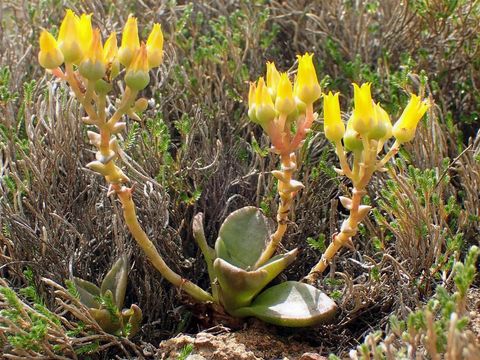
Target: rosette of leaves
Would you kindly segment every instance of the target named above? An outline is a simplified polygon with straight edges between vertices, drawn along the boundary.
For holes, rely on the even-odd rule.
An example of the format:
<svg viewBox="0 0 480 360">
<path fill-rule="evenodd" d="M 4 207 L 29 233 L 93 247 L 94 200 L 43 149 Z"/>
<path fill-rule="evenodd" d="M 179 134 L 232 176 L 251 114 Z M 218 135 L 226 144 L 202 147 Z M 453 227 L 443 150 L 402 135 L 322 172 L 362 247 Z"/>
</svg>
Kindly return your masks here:
<svg viewBox="0 0 480 360">
<path fill-rule="evenodd" d="M 257 269 L 255 265 L 268 241 L 271 234 L 266 218 L 258 208 L 249 206 L 231 213 L 222 224 L 214 249 L 207 245 L 202 223 L 202 213 L 196 216 L 193 224 L 194 236 L 207 262 L 208 270 L 212 286 L 212 291 L 215 301 L 221 304 L 230 315 L 237 317 L 247 317 L 252 316 L 272 324 L 290 327 L 299 327 L 310 326 L 329 321 L 334 316 L 336 309 L 336 303 L 318 289 L 310 285 L 294 281 L 287 281 L 265 289 L 270 282 L 274 279 L 289 265 L 295 260 L 299 250 L 295 249 L 284 254 L 275 256 Z"/>
<path fill-rule="evenodd" d="M 142 319 L 142 311 L 137 305 L 132 304 L 129 309 L 123 309 L 127 284 L 128 266 L 128 262 L 125 256 L 121 256 L 114 264 L 104 278 L 100 287 L 88 281 L 74 277 L 74 281 L 81 302 L 88 307 L 90 313 L 103 330 L 109 333 L 117 335 L 122 335 L 130 337 L 134 336 L 139 330 Z"/>
</svg>

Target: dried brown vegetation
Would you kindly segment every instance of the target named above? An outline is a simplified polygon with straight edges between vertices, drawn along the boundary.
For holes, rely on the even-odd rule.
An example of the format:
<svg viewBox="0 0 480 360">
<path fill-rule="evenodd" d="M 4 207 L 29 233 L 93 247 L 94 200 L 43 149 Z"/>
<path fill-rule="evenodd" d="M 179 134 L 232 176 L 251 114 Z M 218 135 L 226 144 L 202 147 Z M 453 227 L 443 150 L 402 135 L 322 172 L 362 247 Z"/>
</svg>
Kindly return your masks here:
<svg viewBox="0 0 480 360">
<path fill-rule="evenodd" d="M 130 12 L 136 13 L 146 30 L 154 20 L 161 22 L 166 36 L 165 64 L 154 74 L 145 95 L 151 103 L 141 123 L 130 124 L 122 143 L 126 149 L 123 165 L 136 186 L 135 199 L 142 224 L 169 266 L 182 275 L 206 287 L 207 271 L 190 233 L 193 214 L 203 212 L 208 243 L 213 244 L 222 220 L 234 209 L 247 205 L 261 206 L 272 219 L 276 211 L 275 182 L 269 172 L 276 168 L 265 137 L 247 120 L 245 103 L 248 79 L 258 76 L 266 59 L 286 64 L 299 52 L 314 51 L 326 88 L 341 91 L 348 101 L 351 81 L 373 81 L 380 100 L 397 113 L 406 98 L 406 92 L 424 89 L 436 104 L 402 159 L 420 170 L 433 169 L 436 181 L 429 196 L 438 200 L 424 205 L 406 168 L 391 167 L 400 207 L 393 209 L 379 189 L 386 188 L 386 177 L 379 177 L 368 192 L 382 219 L 369 218 L 354 248 L 342 252 L 319 287 L 336 297 L 341 310 L 335 325 L 301 332 L 298 337 L 325 353 L 345 354 L 373 329 L 384 329 L 389 314 L 404 316 L 428 299 L 437 283 L 452 288 L 450 256 L 459 261 L 469 245 L 480 244 L 480 140 L 478 121 L 480 95 L 478 91 L 480 14 L 479 1 L 461 1 L 451 11 L 443 0 L 421 9 L 422 1 L 272 1 L 266 4 L 243 1 L 203 1 L 190 5 L 151 1 L 89 2 L 66 2 L 69 7 L 94 14 L 94 22 L 104 31 L 119 30 Z M 0 69 L 9 73 L 9 80 L 0 84 L 0 267 L 1 285 L 17 289 L 25 284 L 24 268 L 32 268 L 40 293 L 68 330 L 80 318 L 92 328 L 102 345 L 121 356 L 152 356 L 160 341 L 180 332 L 197 332 L 202 326 L 180 294 L 156 273 L 124 228 L 119 204 L 106 196 L 107 189 L 100 177 L 83 167 L 94 157 L 80 123 L 81 111 L 64 86 L 45 75 L 36 62 L 38 29 L 58 23 L 64 13 L 57 1 L 7 2 L 0 3 Z M 294 207 L 293 220 L 283 245 L 302 249 L 297 264 L 286 276 L 299 279 L 322 255 L 305 241 L 324 233 L 328 242 L 344 213 L 334 199 L 345 190 L 331 172 L 334 157 L 318 123 L 299 156 L 299 179 L 306 186 Z M 73 275 L 98 283 L 121 252 L 129 254 L 131 266 L 126 301 L 138 303 L 144 314 L 144 326 L 133 342 L 102 333 L 81 307 L 60 285 Z M 462 233 L 463 244 L 449 248 L 448 239 Z M 278 329 L 279 336 L 292 337 L 290 330 Z M 76 345 L 66 342 L 66 357 Z M 460 209 L 448 208 L 450 197 Z"/>
</svg>

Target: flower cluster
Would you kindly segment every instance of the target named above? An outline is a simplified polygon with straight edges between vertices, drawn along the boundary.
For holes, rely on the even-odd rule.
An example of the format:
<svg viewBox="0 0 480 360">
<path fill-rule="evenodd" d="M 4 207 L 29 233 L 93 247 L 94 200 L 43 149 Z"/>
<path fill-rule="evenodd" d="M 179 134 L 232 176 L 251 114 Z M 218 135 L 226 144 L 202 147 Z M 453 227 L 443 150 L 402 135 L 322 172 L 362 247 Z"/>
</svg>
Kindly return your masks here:
<svg viewBox="0 0 480 360">
<path fill-rule="evenodd" d="M 389 115 L 380 105 L 372 100 L 370 82 L 360 85 L 354 84 L 354 108 L 345 127 L 341 115 L 338 93 L 334 94 L 330 92 L 324 96 L 324 130 L 326 138 L 334 143 L 341 168 L 336 171 L 352 180 L 352 198 L 340 197 L 341 204 L 351 213 L 343 223 L 339 233 L 335 234 L 332 241 L 319 262 L 312 270 L 306 280 L 315 281 L 318 275 L 323 272 L 338 250 L 346 244 L 351 243 L 353 236 L 357 233 L 359 224 L 369 214 L 370 206 L 361 204 L 362 197 L 366 192 L 366 187 L 375 171 L 383 169 L 384 165 L 397 153 L 401 144 L 411 141 L 414 137 L 417 125 L 430 106 L 430 102 L 412 94 L 409 102 L 399 119 L 393 127 Z M 377 156 L 383 149 L 385 144 L 393 136 L 396 140 L 381 160 Z M 350 166 L 345 150 L 353 153 L 352 166 Z"/>
<path fill-rule="evenodd" d="M 42 30 L 40 37 L 40 51 L 38 55 L 38 59 L 41 66 L 52 71 L 55 75 L 60 76 L 59 67 L 65 63 L 65 67 L 75 65 L 79 73 L 84 79 L 97 82 L 96 86 L 97 90 L 108 89 L 105 83 L 115 78 L 120 73 L 120 63 L 126 68 L 125 82 L 132 90 L 139 91 L 145 88 L 150 80 L 148 70 L 161 65 L 163 57 L 163 35 L 159 24 L 155 23 L 146 43 L 140 43 L 136 18 L 130 16 L 123 30 L 121 46 L 117 47 L 117 38 L 115 32 L 111 33 L 103 45 L 99 29 L 92 29 L 91 14 L 83 14 L 79 17 L 71 10 L 67 10 L 60 27 L 57 40 L 48 31 Z"/>
<path fill-rule="evenodd" d="M 289 79 L 287 73 L 279 73 L 273 62 L 267 63 L 266 83 L 264 77 L 260 77 L 258 81 L 250 84 L 249 99 L 249 109 L 248 114 L 252 122 L 259 123 L 271 139 L 277 153 L 289 153 L 297 149 L 313 121 L 313 103 L 321 97 L 321 90 L 313 64 L 313 55 L 308 53 L 302 56 L 298 56 L 298 70 L 294 85 Z M 296 125 L 296 134 L 291 134 L 292 124 Z"/>
<path fill-rule="evenodd" d="M 393 127 L 389 116 L 385 110 L 377 103 L 372 100 L 370 87 L 370 83 L 366 83 L 359 86 L 353 83 L 354 91 L 354 109 L 347 123 L 346 129 L 341 119 L 338 93 L 334 94 L 330 93 L 324 96 L 324 124 L 325 134 L 328 139 L 333 142 L 339 142 L 342 138 L 346 149 L 353 152 L 363 150 L 363 144 L 371 140 L 375 140 L 384 143 L 393 136 L 394 136 L 399 145 L 411 141 L 414 137 L 418 123 L 430 106 L 428 100 L 421 100 L 419 96 L 412 94 L 409 102 L 400 118 Z"/>
</svg>

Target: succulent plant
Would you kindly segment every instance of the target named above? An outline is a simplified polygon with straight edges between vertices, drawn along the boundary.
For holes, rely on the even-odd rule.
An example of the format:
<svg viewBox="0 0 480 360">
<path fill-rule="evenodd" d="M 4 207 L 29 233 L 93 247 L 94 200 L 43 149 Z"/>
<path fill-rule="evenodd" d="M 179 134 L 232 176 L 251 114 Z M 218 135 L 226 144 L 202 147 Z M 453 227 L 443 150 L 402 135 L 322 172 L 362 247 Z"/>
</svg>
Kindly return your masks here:
<svg viewBox="0 0 480 360">
<path fill-rule="evenodd" d="M 90 313 L 103 330 L 109 333 L 126 335 L 130 337 L 134 336 L 139 330 L 142 319 L 142 311 L 137 305 L 132 304 L 129 309 L 123 309 L 124 302 L 127 283 L 128 267 L 128 262 L 126 256 L 122 256 L 116 261 L 103 280 L 100 287 L 88 281 L 74 277 L 74 282 L 78 292 L 80 301 L 88 308 Z"/>
</svg>

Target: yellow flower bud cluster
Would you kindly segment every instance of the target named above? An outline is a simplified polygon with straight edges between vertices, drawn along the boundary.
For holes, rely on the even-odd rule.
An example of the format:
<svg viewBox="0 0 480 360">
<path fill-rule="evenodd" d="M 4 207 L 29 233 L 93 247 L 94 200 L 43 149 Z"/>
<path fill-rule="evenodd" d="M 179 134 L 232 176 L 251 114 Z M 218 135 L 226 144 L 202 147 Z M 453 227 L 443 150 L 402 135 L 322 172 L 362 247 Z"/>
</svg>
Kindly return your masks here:
<svg viewBox="0 0 480 360">
<path fill-rule="evenodd" d="M 145 43 L 140 43 L 136 18 L 132 16 L 129 17 L 123 31 L 121 45 L 118 49 L 116 33 L 111 33 L 103 46 L 100 30 L 92 28 L 91 14 L 76 15 L 72 10 L 67 10 L 60 27 L 57 40 L 48 31 L 42 30 L 40 37 L 40 51 L 38 55 L 38 59 L 41 66 L 50 70 L 56 70 L 63 64 L 71 64 L 76 66 L 80 75 L 87 80 L 98 81 L 102 79 L 109 81 L 117 76 L 120 71 L 120 63 L 126 68 L 125 83 L 133 90 L 140 91 L 149 84 L 149 70 L 160 65 L 163 59 L 163 36 L 160 24 L 154 24 L 153 28 Z M 96 91 L 109 90 L 107 86 L 101 82 L 96 85 Z"/>
<path fill-rule="evenodd" d="M 303 140 L 313 121 L 313 103 L 321 97 L 321 90 L 313 63 L 313 54 L 306 54 L 298 57 L 298 68 L 297 75 L 293 84 L 290 80 L 287 73 L 280 73 L 273 62 L 267 62 L 266 81 L 264 77 L 260 77 L 256 82 L 250 83 L 248 110 L 248 114 L 251 121 L 260 124 L 271 138 L 275 148 L 281 152 L 287 152 L 298 147 Z M 296 134 L 291 134 L 291 126 L 296 123 Z"/>
<path fill-rule="evenodd" d="M 428 109 L 430 105 L 427 100 L 422 100 L 416 95 L 412 94 L 409 102 L 400 118 L 393 127 L 389 115 L 380 105 L 372 100 L 370 83 L 365 83 L 360 86 L 353 84 L 354 90 L 354 109 L 347 123 L 346 130 L 341 118 L 338 94 L 333 95 L 331 92 L 324 96 L 324 129 L 327 139 L 333 142 L 339 142 L 342 138 L 346 149 L 352 151 L 359 151 L 363 149 L 364 140 L 368 141 L 373 140 L 384 142 L 394 136 L 397 142 L 401 144 L 412 140 L 418 123 Z"/>
</svg>

